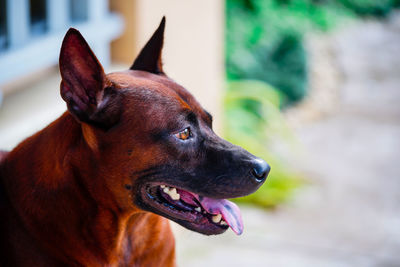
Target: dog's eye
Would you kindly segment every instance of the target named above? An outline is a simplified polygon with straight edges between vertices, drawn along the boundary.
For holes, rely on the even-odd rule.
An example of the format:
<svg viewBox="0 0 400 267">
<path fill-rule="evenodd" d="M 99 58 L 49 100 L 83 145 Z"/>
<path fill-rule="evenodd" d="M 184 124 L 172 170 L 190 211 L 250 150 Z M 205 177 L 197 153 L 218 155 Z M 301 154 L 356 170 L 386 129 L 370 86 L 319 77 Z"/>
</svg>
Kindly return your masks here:
<svg viewBox="0 0 400 267">
<path fill-rule="evenodd" d="M 185 128 L 184 130 L 174 135 L 178 138 L 182 140 L 186 140 L 190 138 L 192 135 L 190 129 L 191 128 Z"/>
</svg>

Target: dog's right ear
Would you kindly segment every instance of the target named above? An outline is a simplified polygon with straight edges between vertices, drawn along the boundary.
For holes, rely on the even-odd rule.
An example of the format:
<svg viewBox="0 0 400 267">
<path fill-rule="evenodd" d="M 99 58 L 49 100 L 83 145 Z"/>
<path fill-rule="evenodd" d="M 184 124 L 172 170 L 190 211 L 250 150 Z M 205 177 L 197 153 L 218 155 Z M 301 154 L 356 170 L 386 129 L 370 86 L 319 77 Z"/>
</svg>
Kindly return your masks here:
<svg viewBox="0 0 400 267">
<path fill-rule="evenodd" d="M 60 89 L 62 97 L 67 104 L 69 112 L 80 121 L 105 129 L 110 127 L 118 121 L 119 117 L 119 109 L 118 96 L 115 90 L 111 87 L 111 82 L 107 80 L 103 68 L 85 40 L 78 30 L 70 28 L 64 38 L 61 49 L 59 61 L 60 72 L 62 77 L 61 87 Z"/>
<path fill-rule="evenodd" d="M 164 36 L 165 24 L 165 15 L 161 20 L 160 24 L 149 40 L 142 49 L 133 64 L 130 68 L 132 70 L 138 70 L 150 72 L 156 74 L 164 74 L 162 66 L 162 52 Z"/>
</svg>

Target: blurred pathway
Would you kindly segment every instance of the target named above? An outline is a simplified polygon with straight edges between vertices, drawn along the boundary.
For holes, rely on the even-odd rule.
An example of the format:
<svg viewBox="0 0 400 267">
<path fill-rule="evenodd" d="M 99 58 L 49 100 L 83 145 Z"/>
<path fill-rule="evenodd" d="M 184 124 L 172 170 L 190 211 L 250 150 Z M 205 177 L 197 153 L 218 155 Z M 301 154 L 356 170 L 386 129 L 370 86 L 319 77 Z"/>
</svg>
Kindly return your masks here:
<svg viewBox="0 0 400 267">
<path fill-rule="evenodd" d="M 216 237 L 204 237 L 194 233 L 177 229 L 178 263 L 182 266 L 297 266 L 363 266 L 400 266 L 400 15 L 396 15 L 389 23 L 369 22 L 346 29 L 333 37 L 333 50 L 338 66 L 342 71 L 342 80 L 336 107 L 324 118 L 297 128 L 296 133 L 307 152 L 306 156 L 292 159 L 291 164 L 305 172 L 313 183 L 299 191 L 291 203 L 274 212 L 264 212 L 251 208 L 242 208 L 246 228 L 241 238 L 229 233 Z"/>
</svg>

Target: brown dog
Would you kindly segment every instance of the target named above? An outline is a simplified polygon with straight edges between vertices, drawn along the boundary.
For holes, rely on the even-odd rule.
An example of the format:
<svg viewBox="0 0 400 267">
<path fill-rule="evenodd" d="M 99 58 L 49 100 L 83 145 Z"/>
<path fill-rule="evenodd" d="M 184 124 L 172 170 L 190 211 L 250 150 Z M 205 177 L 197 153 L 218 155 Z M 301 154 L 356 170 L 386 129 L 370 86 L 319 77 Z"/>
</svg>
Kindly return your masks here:
<svg viewBox="0 0 400 267">
<path fill-rule="evenodd" d="M 171 266 L 175 264 L 174 241 L 167 218 L 172 220 L 191 230 L 208 235 L 223 233 L 229 227 L 238 234 L 242 233 L 243 227 L 238 207 L 225 199 L 242 196 L 252 193 L 264 182 L 269 170 L 268 164 L 239 147 L 233 145 L 215 135 L 212 129 L 212 117 L 197 102 L 189 92 L 166 76 L 162 70 L 161 56 L 165 18 L 128 71 L 106 74 L 84 39 L 76 29 L 70 29 L 65 36 L 60 53 L 61 95 L 68 105 L 68 111 L 47 127 L 24 141 L 9 153 L 0 153 L 0 171 L 1 243 L 0 260 L 1 266 Z"/>
</svg>

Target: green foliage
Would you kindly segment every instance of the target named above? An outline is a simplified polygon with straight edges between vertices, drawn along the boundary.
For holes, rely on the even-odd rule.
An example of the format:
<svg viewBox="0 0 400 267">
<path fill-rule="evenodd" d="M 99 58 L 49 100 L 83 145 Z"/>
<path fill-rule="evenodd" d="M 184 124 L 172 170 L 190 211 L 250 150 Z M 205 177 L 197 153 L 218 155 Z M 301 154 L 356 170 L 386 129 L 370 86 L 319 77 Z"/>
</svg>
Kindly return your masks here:
<svg viewBox="0 0 400 267">
<path fill-rule="evenodd" d="M 340 3 L 346 8 L 350 10 L 359 16 L 366 16 L 385 17 L 395 8 L 400 6 L 400 0 L 339 0 Z"/>
<path fill-rule="evenodd" d="M 265 185 L 260 188 L 256 193 L 238 200 L 253 203 L 267 207 L 271 207 L 287 199 L 291 191 L 300 184 L 300 179 L 285 166 L 281 162 L 277 156 L 269 153 L 269 147 L 273 142 L 275 138 L 283 138 L 289 142 L 293 141 L 289 131 L 285 126 L 279 110 L 282 106 L 289 105 L 300 100 L 306 95 L 307 83 L 307 58 L 305 49 L 303 45 L 303 38 L 308 32 L 313 31 L 325 32 L 346 21 L 360 17 L 386 17 L 392 9 L 400 6 L 400 0 L 226 0 L 226 68 L 229 85 L 225 101 L 226 122 L 225 131 L 228 140 L 243 147 L 268 161 L 272 167 L 272 171 Z"/>
<path fill-rule="evenodd" d="M 309 31 L 327 31 L 341 23 L 358 16 L 375 16 L 382 17 L 387 15 L 394 8 L 400 5 L 400 0 L 271 0 L 227 0 L 226 5 L 226 64 L 227 76 L 229 80 L 248 79 L 257 79 L 268 83 L 283 93 L 283 105 L 290 104 L 300 100 L 305 96 L 307 87 L 307 59 L 303 43 L 303 36 Z"/>
<path fill-rule="evenodd" d="M 269 146 L 275 137 L 283 138 L 289 142 L 293 142 L 293 137 L 284 122 L 279 109 L 281 98 L 278 92 L 266 83 L 259 81 L 253 81 L 238 81 L 228 83 L 228 89 L 225 98 L 225 121 L 224 130 L 227 140 L 244 148 L 256 155 L 266 160 L 272 166 L 272 170 L 265 184 L 255 193 L 249 196 L 237 199 L 237 201 L 244 202 L 250 202 L 265 207 L 272 207 L 285 200 L 289 197 L 292 190 L 300 184 L 300 180 L 294 173 L 290 172 L 290 168 L 283 166 L 276 157 L 269 152 Z"/>
<path fill-rule="evenodd" d="M 267 82 L 273 86 L 279 88 L 287 98 L 287 102 L 292 102 L 300 100 L 305 95 L 306 81 L 306 63 L 305 52 L 300 37 L 291 33 L 282 34 L 282 35 L 276 43 L 265 46 L 262 44 L 257 44 L 253 46 L 252 53 L 246 57 L 247 61 L 242 57 L 240 51 L 235 51 L 231 57 L 227 60 L 227 67 L 229 70 L 228 76 L 230 80 L 245 79 L 254 79 Z M 238 50 L 243 48 L 236 47 Z"/>
<path fill-rule="evenodd" d="M 319 5 L 313 4 L 311 0 L 300 0 L 284 1 L 272 0 L 268 1 L 244 0 L 227 0 L 226 60 L 227 76 L 229 80 L 248 79 L 255 79 L 269 83 L 283 93 L 283 105 L 298 101 L 306 94 L 307 82 L 307 76 L 306 69 L 307 65 L 305 51 L 303 44 L 303 34 L 311 29 L 326 30 L 334 25 L 339 11 L 320 7 Z"/>
</svg>

